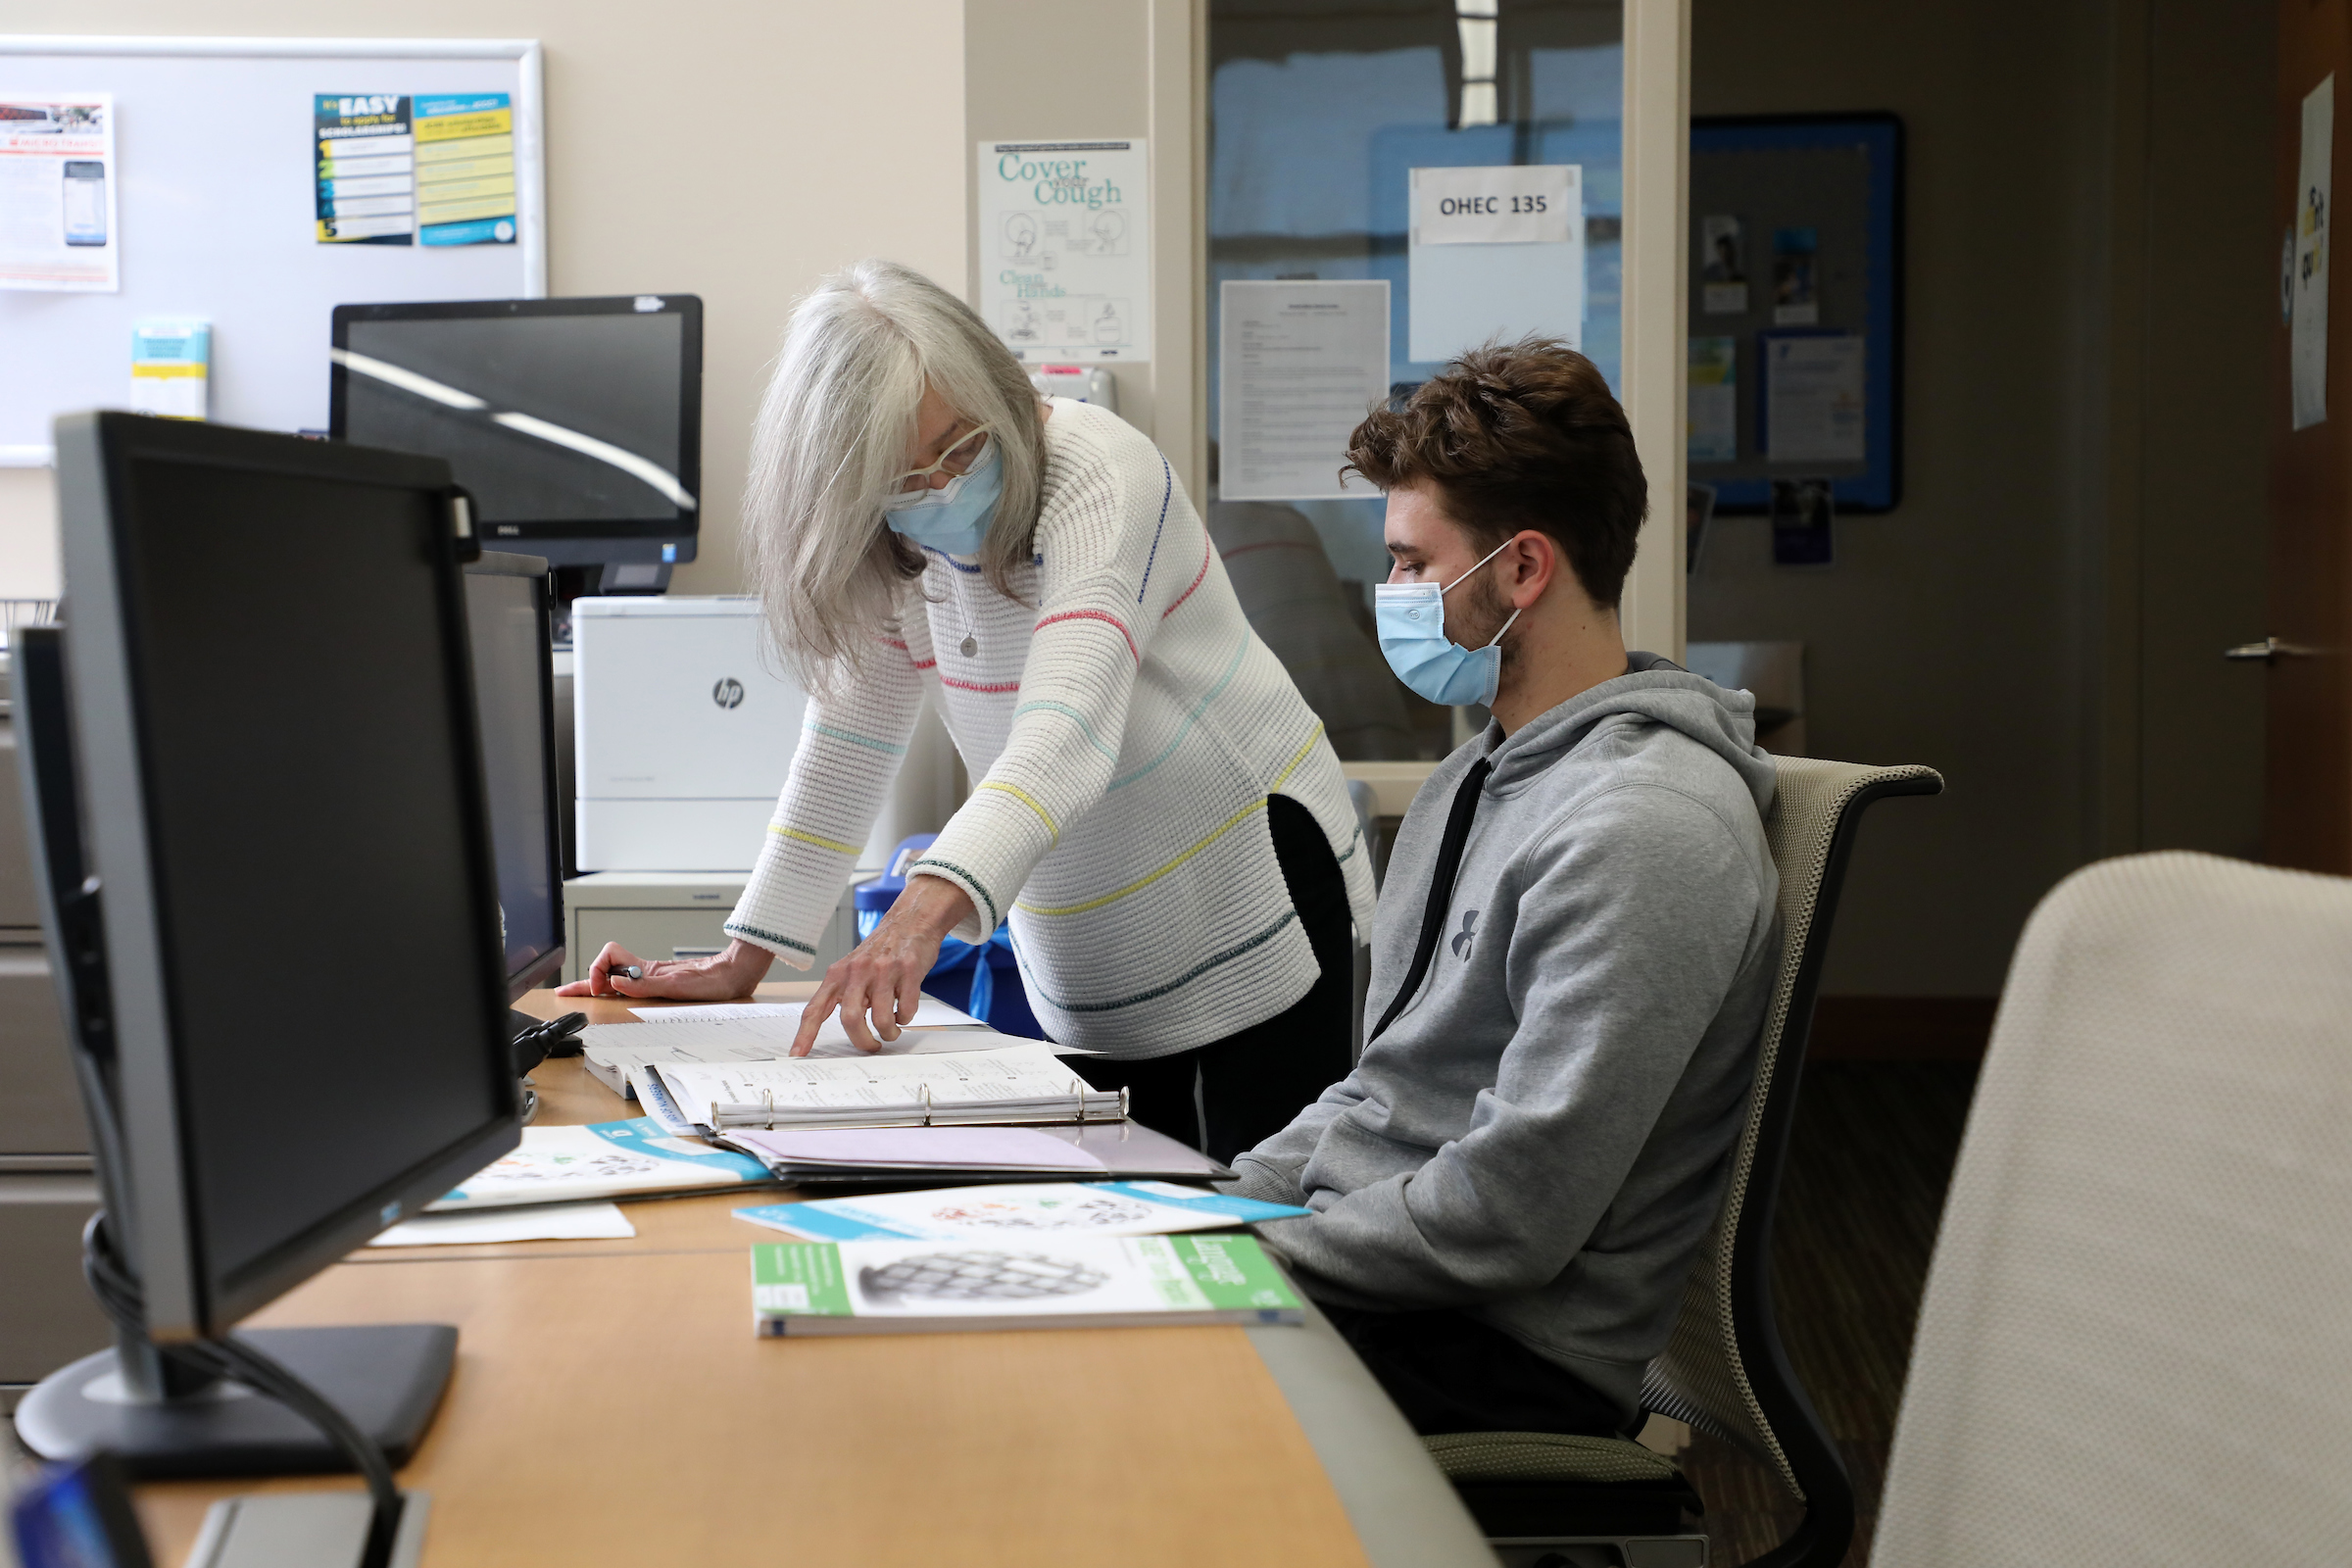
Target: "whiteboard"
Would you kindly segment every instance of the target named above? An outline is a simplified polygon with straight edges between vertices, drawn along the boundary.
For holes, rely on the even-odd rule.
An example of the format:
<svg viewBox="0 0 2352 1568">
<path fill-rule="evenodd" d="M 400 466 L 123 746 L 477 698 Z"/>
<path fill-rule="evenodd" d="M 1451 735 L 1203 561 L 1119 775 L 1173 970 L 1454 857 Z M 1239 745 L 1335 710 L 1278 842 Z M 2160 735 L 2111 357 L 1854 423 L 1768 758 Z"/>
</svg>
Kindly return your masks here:
<svg viewBox="0 0 2352 1568">
<path fill-rule="evenodd" d="M 213 322 L 209 416 L 216 421 L 285 431 L 327 426 L 330 314 L 336 304 L 544 296 L 547 285 L 540 46 L 533 40 L 144 38 L 0 34 L 0 96 L 42 91 L 115 94 L 120 293 L 0 292 L 0 466 L 48 464 L 51 420 L 62 412 L 128 406 L 132 322 L 151 317 L 201 317 Z M 317 239 L 313 95 L 326 93 L 509 92 L 514 112 L 517 236 L 514 244 L 444 247 L 319 243 Z"/>
</svg>

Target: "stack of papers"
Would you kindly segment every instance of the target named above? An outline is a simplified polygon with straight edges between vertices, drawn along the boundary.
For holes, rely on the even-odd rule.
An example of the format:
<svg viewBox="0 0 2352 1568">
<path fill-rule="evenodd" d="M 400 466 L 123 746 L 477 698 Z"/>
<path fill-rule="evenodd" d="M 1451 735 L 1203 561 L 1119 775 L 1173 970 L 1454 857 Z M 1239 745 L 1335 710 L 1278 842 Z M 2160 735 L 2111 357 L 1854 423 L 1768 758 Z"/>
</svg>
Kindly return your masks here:
<svg viewBox="0 0 2352 1568">
<path fill-rule="evenodd" d="M 494 1208 L 453 1213 L 427 1213 L 389 1228 L 367 1244 L 375 1248 L 444 1245 L 471 1245 L 542 1240 L 624 1239 L 635 1237 L 636 1230 L 614 1202 L 574 1202 Z"/>
<path fill-rule="evenodd" d="M 925 1241 L 769 1244 L 752 1248 L 755 1323 L 762 1336 L 1157 1325 L 1299 1323 L 1303 1306 L 1254 1239 L 1244 1236 L 1060 1236 L 1043 1240 L 989 1244 Z"/>
<path fill-rule="evenodd" d="M 1004 1241 L 1068 1235 L 1134 1236 L 1216 1229 L 1310 1214 L 1310 1210 L 1158 1182 L 1096 1182 L 966 1187 L 736 1208 L 735 1217 L 812 1240 Z"/>
<path fill-rule="evenodd" d="M 802 1009 L 799 1004 L 716 1004 L 636 1009 L 639 1023 L 591 1025 L 579 1031 L 585 1068 L 615 1093 L 629 1095 L 629 1069 L 660 1063 L 725 1063 L 786 1059 L 800 1026 Z M 852 1044 L 837 1014 L 824 1020 L 808 1059 L 870 1059 L 871 1054 L 894 1056 L 1027 1048 L 1053 1050 L 1041 1043 L 997 1033 L 950 1006 L 925 998 L 915 1021 L 877 1054 L 861 1053 Z"/>
</svg>

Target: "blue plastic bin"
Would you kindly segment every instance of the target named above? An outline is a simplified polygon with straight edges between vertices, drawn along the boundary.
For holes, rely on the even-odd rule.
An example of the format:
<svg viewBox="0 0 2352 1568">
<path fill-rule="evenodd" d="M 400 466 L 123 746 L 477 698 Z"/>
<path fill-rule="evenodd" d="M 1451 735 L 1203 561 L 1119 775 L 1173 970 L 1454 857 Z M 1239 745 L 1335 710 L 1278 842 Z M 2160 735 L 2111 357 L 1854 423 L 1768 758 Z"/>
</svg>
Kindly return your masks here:
<svg viewBox="0 0 2352 1568">
<path fill-rule="evenodd" d="M 988 941 L 976 946 L 952 937 L 943 940 L 938 960 L 925 978 L 924 990 L 1006 1034 L 1035 1039 L 1047 1039 L 1028 1004 L 1007 926 L 999 926 Z M 861 941 L 870 936 L 906 886 L 906 868 L 937 840 L 936 834 L 917 834 L 903 841 L 892 854 L 884 876 L 857 886 L 854 891 L 858 937 Z"/>
</svg>

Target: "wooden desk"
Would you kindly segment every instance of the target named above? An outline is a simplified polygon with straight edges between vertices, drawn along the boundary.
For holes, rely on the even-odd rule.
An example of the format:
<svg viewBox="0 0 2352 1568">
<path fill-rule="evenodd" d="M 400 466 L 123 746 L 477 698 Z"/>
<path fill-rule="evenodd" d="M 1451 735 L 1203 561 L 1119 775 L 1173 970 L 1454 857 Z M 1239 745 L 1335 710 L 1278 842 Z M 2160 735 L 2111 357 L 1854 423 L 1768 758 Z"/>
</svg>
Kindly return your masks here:
<svg viewBox="0 0 2352 1568">
<path fill-rule="evenodd" d="M 1177 1328 L 761 1341 L 752 1331 L 747 1261 L 752 1229 L 728 1217 L 743 1195 L 630 1203 L 636 1239 L 366 1251 L 322 1273 L 252 1319 L 257 1326 L 439 1320 L 460 1326 L 459 1368 L 436 1421 L 401 1481 L 433 1495 L 425 1568 L 589 1568 L 771 1556 L 825 1565 L 1285 1565 L 1493 1564 L 1483 1541 L 1404 1425 L 1326 1323 L 1299 1329 Z M 164 1483 L 139 1488 L 139 1506 L 163 1563 L 182 1562 L 209 1502 L 229 1493 L 351 1487 L 348 1477 L 249 1483 Z M 545 1121 L 611 1120 L 629 1111 L 571 1059 L 535 1070 Z M 580 1004 L 536 993 L 523 1005 L 544 1016 Z M 624 1004 L 587 1003 L 598 1022 L 625 1019 Z M 789 1001 L 804 985 L 760 989 Z"/>
</svg>

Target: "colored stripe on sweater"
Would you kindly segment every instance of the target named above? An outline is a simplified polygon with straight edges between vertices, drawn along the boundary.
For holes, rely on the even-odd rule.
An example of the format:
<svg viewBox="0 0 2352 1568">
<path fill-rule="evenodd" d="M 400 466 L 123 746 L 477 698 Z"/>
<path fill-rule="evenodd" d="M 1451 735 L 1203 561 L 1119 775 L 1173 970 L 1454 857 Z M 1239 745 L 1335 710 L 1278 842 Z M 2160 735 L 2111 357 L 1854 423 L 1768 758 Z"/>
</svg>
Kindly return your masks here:
<svg viewBox="0 0 2352 1568">
<path fill-rule="evenodd" d="M 829 737 L 894 757 L 904 757 L 907 751 L 907 746 L 899 745 L 820 723 L 810 721 L 804 724 L 805 731 Z"/>
<path fill-rule="evenodd" d="M 731 934 L 738 933 L 763 943 L 771 943 L 813 957 L 816 951 L 814 947 L 752 925 L 730 920 L 723 923 L 722 929 Z"/>
<path fill-rule="evenodd" d="M 1136 662 L 1140 664 L 1140 652 L 1133 636 L 1124 623 L 1114 616 L 1104 612 L 1094 610 L 1075 610 L 1049 615 L 1036 622 L 1033 633 L 1054 623 L 1078 620 L 1094 620 L 1107 623 L 1118 629 Z"/>
<path fill-rule="evenodd" d="M 855 855 L 858 853 L 858 847 L 821 837 L 805 831 L 776 824 L 771 822 L 766 829 L 770 834 L 805 843 L 836 853 Z"/>
<path fill-rule="evenodd" d="M 1221 694 L 1234 677 L 1250 645 L 1250 635 L 1246 625 L 1242 635 L 1237 641 L 1232 659 L 1222 676 L 1189 712 L 1173 738 L 1160 754 L 1133 772 L 1115 779 L 1106 787 L 1110 790 L 1120 789 L 1148 775 L 1174 755 L 1202 713 Z"/>
<path fill-rule="evenodd" d="M 996 791 L 1011 795 L 1031 809 L 1048 828 L 1054 841 L 1058 842 L 1059 830 L 1047 808 L 1026 792 L 1009 783 L 996 780 L 984 780 L 978 785 L 978 789 Z"/>
<path fill-rule="evenodd" d="M 1204 552 L 1201 564 L 1191 584 L 1162 613 L 1163 620 L 1189 600 L 1204 580 L 1215 552 L 1213 542 L 1206 537 L 1204 531 Z"/>
<path fill-rule="evenodd" d="M 1163 499 L 1137 599 L 1139 606 L 1143 603 L 1161 538 L 1169 506 L 1172 499 L 1172 471 L 1163 455 Z"/>
<path fill-rule="evenodd" d="M 1266 809 L 1267 802 L 1262 796 L 1235 812 L 1205 837 L 1147 876 L 1107 895 L 1075 905 L 1049 907 L 1016 902 L 1016 906 L 1027 912 L 1042 916 L 1066 916 L 1103 907 L 1135 893 L 1174 871 L 1251 814 Z"/>
<path fill-rule="evenodd" d="M 1042 700 L 1024 704 L 1015 709 L 1013 717 L 1017 720 L 1021 715 L 1035 711 L 1053 712 L 1071 719 L 1091 746 L 1116 765 L 1117 754 L 1097 737 L 1089 720 L 1079 710 L 1058 702 Z"/>
<path fill-rule="evenodd" d="M 1051 1005 L 1066 1013 L 1081 1014 L 1104 1012 L 1155 1000 L 1171 993 L 1226 963 L 1245 956 L 1271 941 L 1298 916 L 1295 909 L 1286 909 L 1273 923 L 1252 937 L 1213 955 L 1180 976 L 1157 987 L 1117 1000 L 1095 1003 L 1074 1003 L 1054 998 L 1029 978 L 1027 967 L 1023 968 L 1024 979 L 1031 991 Z"/>
</svg>

